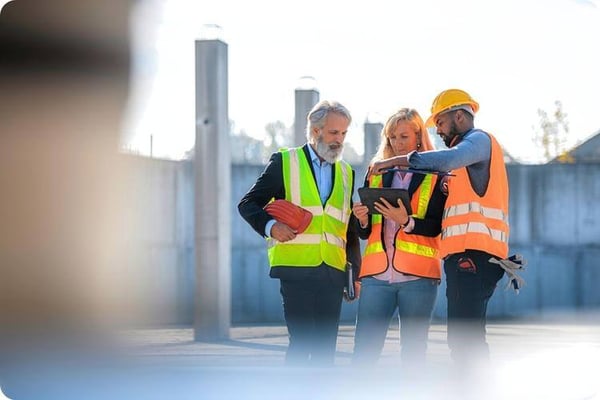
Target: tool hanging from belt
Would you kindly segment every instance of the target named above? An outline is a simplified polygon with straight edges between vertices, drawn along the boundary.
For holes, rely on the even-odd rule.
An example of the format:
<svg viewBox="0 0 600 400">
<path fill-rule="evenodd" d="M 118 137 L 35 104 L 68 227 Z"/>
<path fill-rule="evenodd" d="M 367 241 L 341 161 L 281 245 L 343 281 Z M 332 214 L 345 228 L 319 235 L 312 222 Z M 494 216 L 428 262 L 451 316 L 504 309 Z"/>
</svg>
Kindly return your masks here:
<svg viewBox="0 0 600 400">
<path fill-rule="evenodd" d="M 508 274 L 509 280 L 506 286 L 506 290 L 512 286 L 513 290 L 518 294 L 520 289 L 525 285 L 525 280 L 520 276 L 517 273 L 518 270 L 523 270 L 527 263 L 521 254 L 514 254 L 506 259 L 498 260 L 494 258 L 490 258 L 488 262 L 496 263 Z"/>
</svg>

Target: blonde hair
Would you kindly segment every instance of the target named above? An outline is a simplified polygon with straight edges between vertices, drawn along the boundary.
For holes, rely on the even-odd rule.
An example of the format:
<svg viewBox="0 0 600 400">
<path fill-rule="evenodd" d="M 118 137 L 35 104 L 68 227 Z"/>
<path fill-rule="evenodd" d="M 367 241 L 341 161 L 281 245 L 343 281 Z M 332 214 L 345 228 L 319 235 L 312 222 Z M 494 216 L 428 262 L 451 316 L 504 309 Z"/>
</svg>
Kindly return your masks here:
<svg viewBox="0 0 600 400">
<path fill-rule="evenodd" d="M 421 117 L 415 109 L 405 108 L 401 108 L 389 117 L 382 130 L 380 136 L 380 144 L 378 149 L 371 162 L 389 158 L 395 156 L 395 155 L 389 140 L 389 136 L 396 128 L 399 121 L 408 121 L 417 135 L 417 143 L 421 143 L 417 150 L 418 152 L 431 150 L 435 149 L 430 139 L 429 134 Z"/>
</svg>

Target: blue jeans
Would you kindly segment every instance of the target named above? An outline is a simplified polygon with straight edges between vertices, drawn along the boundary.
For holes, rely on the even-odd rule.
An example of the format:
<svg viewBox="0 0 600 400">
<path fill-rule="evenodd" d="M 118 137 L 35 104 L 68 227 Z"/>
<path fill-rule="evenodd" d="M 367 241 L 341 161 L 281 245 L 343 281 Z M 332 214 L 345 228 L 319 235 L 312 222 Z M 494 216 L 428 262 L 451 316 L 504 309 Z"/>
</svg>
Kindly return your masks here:
<svg viewBox="0 0 600 400">
<path fill-rule="evenodd" d="M 392 283 L 368 277 L 362 279 L 357 318 L 354 348 L 353 361 L 363 363 L 375 363 L 380 356 L 393 313 L 397 310 L 400 326 L 401 355 L 403 362 L 423 362 L 426 354 L 428 335 L 432 312 L 436 301 L 439 280 L 423 278 L 411 281 L 396 283 Z"/>
<path fill-rule="evenodd" d="M 453 360 L 466 366 L 475 367 L 481 362 L 486 362 L 489 357 L 489 349 L 486 340 L 486 318 L 488 302 L 494 292 L 497 283 L 504 274 L 504 270 L 496 264 L 488 261 L 492 255 L 481 251 L 468 250 L 462 253 L 449 255 L 444 261 L 444 268 L 446 276 L 447 290 L 446 288 L 448 319 L 448 342 Z"/>
</svg>

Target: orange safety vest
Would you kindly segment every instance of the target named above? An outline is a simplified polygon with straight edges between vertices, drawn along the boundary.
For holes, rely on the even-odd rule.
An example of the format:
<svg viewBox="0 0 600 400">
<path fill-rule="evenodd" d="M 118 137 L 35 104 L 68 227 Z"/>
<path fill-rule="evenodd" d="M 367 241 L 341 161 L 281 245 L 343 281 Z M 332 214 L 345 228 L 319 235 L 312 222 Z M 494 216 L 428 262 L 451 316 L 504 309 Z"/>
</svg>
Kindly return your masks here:
<svg viewBox="0 0 600 400">
<path fill-rule="evenodd" d="M 448 185 L 448 196 L 446 201 L 442 224 L 441 258 L 450 254 L 461 253 L 468 249 L 484 251 L 502 259 L 508 257 L 508 241 L 509 231 L 508 216 L 509 190 L 505 164 L 501 147 L 493 136 L 488 134 L 491 140 L 491 156 L 488 186 L 484 195 L 480 196 L 473 190 L 468 173 L 467 168 L 463 167 L 454 171 L 455 176 L 450 178 Z"/>
<path fill-rule="evenodd" d="M 403 229 L 399 229 L 396 234 L 394 244 L 394 253 L 392 266 L 397 272 L 421 277 L 441 279 L 441 264 L 439 254 L 440 236 L 432 237 L 406 233 Z M 388 261 L 383 242 L 383 218 L 381 214 L 374 214 L 370 216 L 372 228 L 361 264 L 359 277 L 371 276 L 383 273 L 388 267 Z M 412 217 L 421 219 L 425 217 L 430 200 L 438 178 L 432 174 L 427 174 L 411 198 L 411 205 L 413 212 Z M 382 175 L 370 176 L 369 187 L 382 187 Z"/>
</svg>

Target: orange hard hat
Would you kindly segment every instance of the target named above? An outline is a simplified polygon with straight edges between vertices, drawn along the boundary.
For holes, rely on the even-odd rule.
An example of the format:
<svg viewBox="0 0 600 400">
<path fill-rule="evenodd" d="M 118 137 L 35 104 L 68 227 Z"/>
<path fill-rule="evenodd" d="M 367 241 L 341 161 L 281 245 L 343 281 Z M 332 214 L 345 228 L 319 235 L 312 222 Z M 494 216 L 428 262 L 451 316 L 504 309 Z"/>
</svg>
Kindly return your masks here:
<svg viewBox="0 0 600 400">
<path fill-rule="evenodd" d="M 469 106 L 475 114 L 479 108 L 479 104 L 465 91 L 458 89 L 448 89 L 437 95 L 432 104 L 431 109 L 431 116 L 427 119 L 426 124 L 427 127 L 435 126 L 435 119 L 439 114 L 457 109 L 461 109 L 461 106 Z"/>
<path fill-rule="evenodd" d="M 287 225 L 298 233 L 302 233 L 308 226 L 312 219 L 312 213 L 309 211 L 295 204 L 283 199 L 277 199 L 265 206 L 265 211 L 279 222 L 281 222 Z"/>
</svg>

